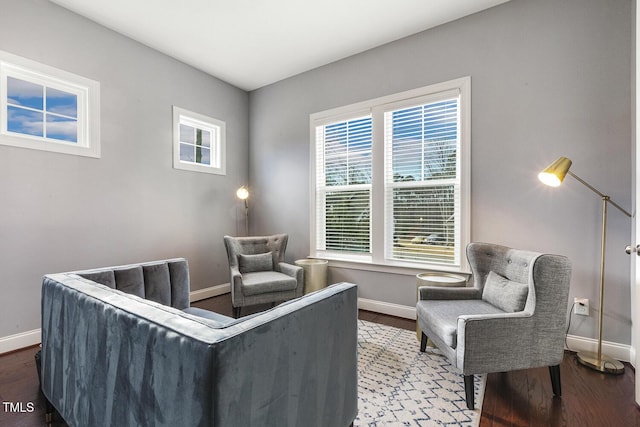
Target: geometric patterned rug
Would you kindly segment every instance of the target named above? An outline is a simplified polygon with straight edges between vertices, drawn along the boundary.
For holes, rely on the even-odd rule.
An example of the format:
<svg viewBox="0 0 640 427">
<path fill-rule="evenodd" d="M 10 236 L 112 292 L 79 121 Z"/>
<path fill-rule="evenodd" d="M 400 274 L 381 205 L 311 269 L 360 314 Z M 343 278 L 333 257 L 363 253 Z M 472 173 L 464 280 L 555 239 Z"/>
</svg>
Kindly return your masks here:
<svg viewBox="0 0 640 427">
<path fill-rule="evenodd" d="M 358 320 L 358 415 L 353 426 L 454 426 L 475 427 L 479 425 L 486 381 L 486 375 L 476 376 L 474 382 L 476 410 L 470 411 L 466 406 L 463 376 L 456 371 L 438 349 L 428 346 L 425 353 L 421 353 L 415 332 L 370 322 Z"/>
</svg>

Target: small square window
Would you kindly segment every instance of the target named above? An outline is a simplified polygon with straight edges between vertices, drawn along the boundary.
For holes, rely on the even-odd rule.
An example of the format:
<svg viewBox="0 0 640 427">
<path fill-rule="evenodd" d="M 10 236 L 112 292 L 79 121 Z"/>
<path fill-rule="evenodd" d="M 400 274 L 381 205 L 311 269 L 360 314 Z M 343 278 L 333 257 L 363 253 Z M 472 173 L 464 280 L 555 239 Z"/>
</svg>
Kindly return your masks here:
<svg viewBox="0 0 640 427">
<path fill-rule="evenodd" d="M 225 175 L 225 122 L 174 106 L 173 109 L 174 145 L 174 168 L 179 169 Z"/>
<path fill-rule="evenodd" d="M 0 144 L 100 158 L 99 109 L 99 83 L 61 70 L 4 52 L 0 51 Z"/>
</svg>

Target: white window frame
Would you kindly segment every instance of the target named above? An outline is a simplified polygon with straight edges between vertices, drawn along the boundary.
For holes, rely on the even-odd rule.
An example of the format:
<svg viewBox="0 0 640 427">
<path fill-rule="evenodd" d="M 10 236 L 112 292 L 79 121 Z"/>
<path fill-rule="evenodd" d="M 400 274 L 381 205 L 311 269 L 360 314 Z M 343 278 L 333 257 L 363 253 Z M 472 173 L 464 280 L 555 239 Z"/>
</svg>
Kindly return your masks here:
<svg viewBox="0 0 640 427">
<path fill-rule="evenodd" d="M 453 80 L 312 114 L 310 116 L 310 217 L 310 253 L 312 257 L 328 259 L 332 261 L 332 265 L 377 271 L 392 271 L 409 274 L 430 269 L 444 271 L 469 272 L 466 256 L 466 247 L 470 240 L 470 180 L 471 102 L 471 77 L 464 77 Z M 460 155 L 458 161 L 460 188 L 460 229 L 457 243 L 454 263 L 442 264 L 409 260 L 391 260 L 385 254 L 385 243 L 388 239 L 389 232 L 385 212 L 385 166 L 386 148 L 384 142 L 384 116 L 385 112 L 406 106 L 429 102 L 455 90 L 460 95 L 459 106 Z M 316 180 L 322 172 L 316 169 L 323 166 L 317 164 L 316 127 L 361 116 L 371 114 L 373 122 L 371 218 L 371 254 L 356 254 L 317 250 L 319 242 L 317 216 Z"/>
<path fill-rule="evenodd" d="M 199 113 L 193 112 L 173 105 L 173 167 L 176 169 L 221 175 L 226 175 L 226 126 L 225 122 Z M 180 159 L 180 125 L 183 124 L 211 132 L 210 165 L 200 163 L 184 161 Z"/>
<path fill-rule="evenodd" d="M 97 158 L 101 157 L 100 130 L 100 86 L 99 82 L 15 55 L 0 50 L 0 144 L 3 145 Z M 71 93 L 77 96 L 77 142 L 72 142 L 8 131 L 7 123 L 8 113 L 8 103 L 7 80 L 8 76 L 49 88 Z"/>
</svg>

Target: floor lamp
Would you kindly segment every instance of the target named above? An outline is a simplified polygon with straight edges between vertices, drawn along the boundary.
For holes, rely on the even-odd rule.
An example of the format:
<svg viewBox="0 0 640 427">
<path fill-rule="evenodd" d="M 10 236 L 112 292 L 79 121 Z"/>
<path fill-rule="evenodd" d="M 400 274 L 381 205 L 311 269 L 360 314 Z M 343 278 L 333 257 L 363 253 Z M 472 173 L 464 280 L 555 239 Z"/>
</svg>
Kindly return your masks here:
<svg viewBox="0 0 640 427">
<path fill-rule="evenodd" d="M 539 180 L 545 184 L 554 187 L 559 186 L 562 182 L 567 174 L 571 176 L 601 197 L 602 201 L 602 223 L 600 277 L 599 311 L 598 332 L 598 343 L 597 352 L 578 352 L 577 358 L 580 363 L 595 370 L 606 373 L 620 374 L 624 372 L 624 365 L 619 361 L 602 354 L 602 335 L 603 313 L 604 289 L 605 255 L 607 211 L 607 206 L 609 203 L 615 207 L 630 218 L 632 215 L 605 195 L 576 175 L 569 170 L 572 164 L 571 160 L 565 157 L 560 157 L 545 169 L 538 176 Z"/>
<path fill-rule="evenodd" d="M 236 192 L 236 194 L 237 198 L 244 201 L 245 211 L 245 236 L 249 236 L 249 214 L 248 201 L 249 193 L 248 189 L 244 186 L 241 186 Z"/>
</svg>

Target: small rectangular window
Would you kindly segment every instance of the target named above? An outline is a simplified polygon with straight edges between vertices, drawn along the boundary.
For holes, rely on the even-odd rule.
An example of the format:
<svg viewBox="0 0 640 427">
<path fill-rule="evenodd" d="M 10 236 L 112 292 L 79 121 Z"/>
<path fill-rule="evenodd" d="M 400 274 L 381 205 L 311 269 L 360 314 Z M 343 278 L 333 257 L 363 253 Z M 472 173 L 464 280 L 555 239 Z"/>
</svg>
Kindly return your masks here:
<svg viewBox="0 0 640 427">
<path fill-rule="evenodd" d="M 0 144 L 100 158 L 99 109 L 99 84 L 94 81 L 23 58 L 0 51 Z"/>
<path fill-rule="evenodd" d="M 225 122 L 174 106 L 173 111 L 174 142 L 174 168 L 179 169 L 224 175 L 226 173 L 225 166 Z"/>
</svg>

